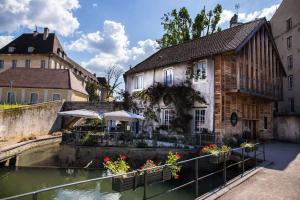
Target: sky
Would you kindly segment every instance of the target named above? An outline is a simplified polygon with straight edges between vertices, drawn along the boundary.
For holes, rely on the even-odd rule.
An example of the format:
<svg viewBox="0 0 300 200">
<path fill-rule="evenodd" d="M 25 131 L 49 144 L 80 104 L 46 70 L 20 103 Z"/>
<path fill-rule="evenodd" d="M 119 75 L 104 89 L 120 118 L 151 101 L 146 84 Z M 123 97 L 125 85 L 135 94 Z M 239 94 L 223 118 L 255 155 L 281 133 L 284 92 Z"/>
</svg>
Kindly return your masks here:
<svg viewBox="0 0 300 200">
<path fill-rule="evenodd" d="M 277 9 L 282 0 L 0 0 L 0 48 L 18 36 L 25 32 L 32 32 L 37 25 L 39 32 L 43 32 L 43 27 L 48 27 L 51 32 L 55 32 L 60 40 L 68 56 L 98 76 L 103 76 L 106 69 L 110 66 L 117 65 L 125 71 L 137 64 L 158 50 L 158 45 L 155 41 L 163 36 L 163 30 L 161 24 L 161 17 L 175 8 L 178 9 L 184 6 L 188 9 L 192 19 L 205 6 L 206 9 L 212 9 L 218 3 L 222 5 L 223 11 L 219 25 L 224 29 L 228 28 L 228 22 L 235 12 L 235 5 L 239 3 L 239 21 L 244 22 L 253 20 L 260 17 L 265 17 L 269 20 Z"/>
</svg>

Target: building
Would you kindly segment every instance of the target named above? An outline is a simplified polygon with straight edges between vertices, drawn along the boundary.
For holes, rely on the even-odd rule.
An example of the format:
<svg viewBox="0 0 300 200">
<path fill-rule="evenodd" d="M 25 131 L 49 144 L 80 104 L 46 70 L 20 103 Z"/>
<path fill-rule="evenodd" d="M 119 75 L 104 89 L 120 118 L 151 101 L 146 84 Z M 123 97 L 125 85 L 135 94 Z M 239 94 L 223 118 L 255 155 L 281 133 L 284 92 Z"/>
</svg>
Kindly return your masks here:
<svg viewBox="0 0 300 200">
<path fill-rule="evenodd" d="M 217 137 L 217 142 L 221 142 L 222 137 L 226 134 L 241 134 L 246 131 L 251 131 L 251 138 L 271 138 L 273 131 L 273 115 L 274 103 L 282 98 L 282 81 L 285 74 L 269 25 L 265 18 L 259 19 L 243 24 L 237 22 L 237 15 L 231 21 L 231 27 L 225 30 L 203 37 L 166 48 L 160 50 L 145 60 L 129 70 L 124 75 L 126 91 L 132 94 L 137 91 L 140 91 L 158 82 L 166 84 L 170 86 L 185 82 L 188 78 L 192 82 L 192 86 L 195 90 L 200 91 L 206 100 L 206 104 L 195 104 L 191 114 L 193 118 L 191 121 L 191 134 L 201 133 L 204 128 L 215 133 Z M 157 114 L 160 119 L 159 125 L 163 125 L 167 123 L 172 119 L 171 115 L 174 108 L 173 104 L 164 105 L 163 101 L 156 105 L 160 108 Z M 189 75 L 194 73 L 194 77 Z"/>
<path fill-rule="evenodd" d="M 276 124 L 277 126 L 275 132 L 278 139 L 291 141 L 292 142 L 300 142 L 300 96 L 297 94 L 300 90 L 300 11 L 300 4 L 299 0 L 283 0 L 283 1 L 273 16 L 270 22 L 274 38 L 283 64 L 287 73 L 287 77 L 284 79 L 283 86 L 284 100 L 278 104 L 278 111 L 276 115 Z"/>
<path fill-rule="evenodd" d="M 30 68 L 29 69 L 23 68 L 10 68 L 0 73 L 0 95 L 1 103 L 11 103 L 28 104 L 32 104 L 42 102 L 53 101 L 57 100 L 76 101 L 87 101 L 89 96 L 85 89 L 82 85 L 78 80 L 70 69 L 52 69 Z"/>
<path fill-rule="evenodd" d="M 55 33 L 49 33 L 49 29 L 45 28 L 43 33 L 38 33 L 36 30 L 32 33 L 25 33 L 15 39 L 0 50 L 0 74 L 9 70 L 7 73 L 15 76 L 16 74 L 21 75 L 20 72 L 22 68 L 24 73 L 26 69 L 30 71 L 27 73 L 43 73 L 48 72 L 53 75 L 60 72 L 53 72 L 58 69 L 69 73 L 69 81 L 70 77 L 80 83 L 83 89 L 88 81 L 98 83 L 96 76 L 85 69 L 68 57 L 61 45 Z M 7 96 L 2 94 L 1 102 L 7 101 Z M 9 76 L 10 81 L 18 82 L 18 77 L 13 78 Z M 37 83 L 36 87 L 34 85 L 30 85 L 32 88 L 39 88 L 39 83 L 32 81 L 32 83 Z M 29 88 L 24 86 L 18 85 L 19 88 Z M 21 69 L 14 72 L 10 69 Z M 14 83 L 9 87 L 16 87 Z M 49 87 L 43 86 L 43 88 L 51 88 L 50 84 Z M 0 83 L 6 85 L 10 83 Z M 32 70 L 34 69 L 43 69 L 41 70 Z M 78 98 L 82 100 L 87 98 Z M 63 78 L 67 78 L 67 76 L 63 76 Z M 52 80 L 56 80 L 54 76 Z M 85 96 L 86 92 L 83 93 Z M 83 92 L 81 89 L 79 91 Z"/>
</svg>

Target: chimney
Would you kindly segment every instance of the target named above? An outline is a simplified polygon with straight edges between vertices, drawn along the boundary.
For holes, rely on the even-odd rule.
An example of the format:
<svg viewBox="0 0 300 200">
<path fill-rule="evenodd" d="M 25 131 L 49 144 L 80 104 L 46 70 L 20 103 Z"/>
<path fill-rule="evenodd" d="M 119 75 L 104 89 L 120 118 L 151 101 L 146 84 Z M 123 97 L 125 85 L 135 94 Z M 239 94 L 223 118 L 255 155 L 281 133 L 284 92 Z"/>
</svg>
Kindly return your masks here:
<svg viewBox="0 0 300 200">
<path fill-rule="evenodd" d="M 33 32 L 33 37 L 36 37 L 38 35 L 37 26 L 36 26 L 34 31 Z"/>
<path fill-rule="evenodd" d="M 49 29 L 46 27 L 45 26 L 43 36 L 43 40 L 46 40 L 48 37 L 49 33 Z"/>
<path fill-rule="evenodd" d="M 230 23 L 230 28 L 233 27 L 237 26 L 238 25 L 242 24 L 243 23 L 239 23 L 238 20 L 238 15 L 237 14 L 233 14 L 235 15 L 231 18 Z"/>
</svg>

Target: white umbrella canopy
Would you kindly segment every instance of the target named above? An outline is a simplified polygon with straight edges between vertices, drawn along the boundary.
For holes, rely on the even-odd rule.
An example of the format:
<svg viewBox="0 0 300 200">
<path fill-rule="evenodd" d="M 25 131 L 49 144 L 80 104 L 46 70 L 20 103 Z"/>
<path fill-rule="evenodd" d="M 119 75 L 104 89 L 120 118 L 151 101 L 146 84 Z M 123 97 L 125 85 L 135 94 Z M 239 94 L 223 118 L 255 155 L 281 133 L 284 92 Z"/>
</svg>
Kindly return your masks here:
<svg viewBox="0 0 300 200">
<path fill-rule="evenodd" d="M 103 114 L 104 119 L 109 120 L 128 121 L 126 122 L 129 122 L 139 120 L 144 120 L 144 117 L 130 112 L 123 110 L 119 110 L 121 111 L 108 112 Z"/>
<path fill-rule="evenodd" d="M 68 116 L 73 117 L 88 118 L 92 118 L 96 119 L 94 118 L 102 119 L 101 115 L 97 112 L 91 110 L 81 109 L 79 110 L 75 110 L 59 112 L 58 113 L 59 116 Z"/>
</svg>

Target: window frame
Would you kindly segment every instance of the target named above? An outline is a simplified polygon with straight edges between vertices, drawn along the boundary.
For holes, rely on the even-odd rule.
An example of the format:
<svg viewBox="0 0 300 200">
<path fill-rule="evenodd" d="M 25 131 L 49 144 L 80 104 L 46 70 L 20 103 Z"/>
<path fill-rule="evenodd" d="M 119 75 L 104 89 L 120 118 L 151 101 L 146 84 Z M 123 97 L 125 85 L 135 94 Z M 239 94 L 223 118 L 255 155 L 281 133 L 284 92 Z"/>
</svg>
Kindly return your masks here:
<svg viewBox="0 0 300 200">
<path fill-rule="evenodd" d="M 1 59 L 0 62 L 0 69 L 3 69 L 4 67 L 4 60 Z"/>
<path fill-rule="evenodd" d="M 201 60 L 197 62 L 196 62 L 193 67 L 193 81 L 196 83 L 203 81 L 206 81 L 207 79 L 208 64 L 207 60 Z M 201 70 L 198 69 L 200 68 L 198 67 L 201 63 L 202 65 Z M 201 78 L 199 75 L 197 74 L 201 74 Z M 204 65 L 205 67 L 202 66 Z M 199 72 L 197 71 L 199 70 Z"/>
<path fill-rule="evenodd" d="M 41 68 L 44 69 L 46 68 L 46 61 L 45 60 L 41 60 Z M 43 67 L 43 65 L 44 65 L 44 66 Z"/>
<path fill-rule="evenodd" d="M 17 61 L 18 60 L 14 59 L 12 61 L 12 68 L 17 68 Z"/>
<path fill-rule="evenodd" d="M 7 103 L 12 104 L 16 103 L 16 92 L 12 91 L 8 91 L 7 94 Z M 11 103 L 10 99 L 11 101 L 10 94 L 13 94 L 14 96 L 13 95 L 14 99 Z"/>
<path fill-rule="evenodd" d="M 169 86 L 173 86 L 174 82 L 174 72 L 173 67 L 168 67 L 170 68 L 166 68 L 163 70 L 164 84 L 164 85 Z M 169 75 L 171 78 L 170 83 L 168 79 L 168 74 L 166 73 L 171 72 Z"/>
<path fill-rule="evenodd" d="M 294 98 L 289 98 L 289 100 L 290 112 L 293 113 L 295 112 L 295 109 Z"/>
<path fill-rule="evenodd" d="M 289 75 L 288 78 L 288 89 L 291 90 L 294 88 L 294 84 L 293 75 Z"/>
<path fill-rule="evenodd" d="M 201 132 L 201 128 L 203 128 L 203 125 L 207 124 L 206 123 L 206 109 L 208 108 L 196 108 L 194 111 L 194 131 L 195 133 L 199 133 Z"/>
<path fill-rule="evenodd" d="M 140 91 L 144 89 L 144 74 L 136 74 L 135 76 L 134 74 L 133 83 L 133 91 Z M 138 79 L 141 78 L 141 80 Z M 141 83 L 141 85 L 138 84 Z M 139 82 L 140 81 L 142 82 Z"/>
<path fill-rule="evenodd" d="M 55 101 L 60 101 L 61 99 L 61 94 L 59 93 L 53 93 L 52 96 L 52 100 Z M 54 95 L 59 95 L 59 99 L 54 99 Z"/>
<path fill-rule="evenodd" d="M 292 36 L 288 36 L 287 39 L 287 49 L 291 49 L 292 47 Z"/>
<path fill-rule="evenodd" d="M 31 92 L 30 95 L 30 104 L 34 104 L 38 103 L 39 95 L 37 92 Z M 32 99 L 32 95 L 35 94 L 36 94 L 36 102 L 33 102 Z"/>
<path fill-rule="evenodd" d="M 30 59 L 26 59 L 25 62 L 25 68 L 30 68 L 31 66 L 31 60 Z"/>
<path fill-rule="evenodd" d="M 166 108 L 164 109 L 163 110 L 162 115 L 163 115 L 162 117 L 161 124 L 167 126 L 169 130 L 171 123 L 171 122 L 174 118 L 175 114 L 175 110 L 171 108 Z M 167 112 L 167 116 L 166 114 Z"/>
<path fill-rule="evenodd" d="M 292 29 L 292 18 L 291 17 L 287 19 L 286 22 L 286 30 L 288 31 Z"/>
<path fill-rule="evenodd" d="M 288 70 L 294 69 L 293 68 L 293 55 L 289 55 L 288 57 L 287 55 L 287 64 Z"/>
</svg>

